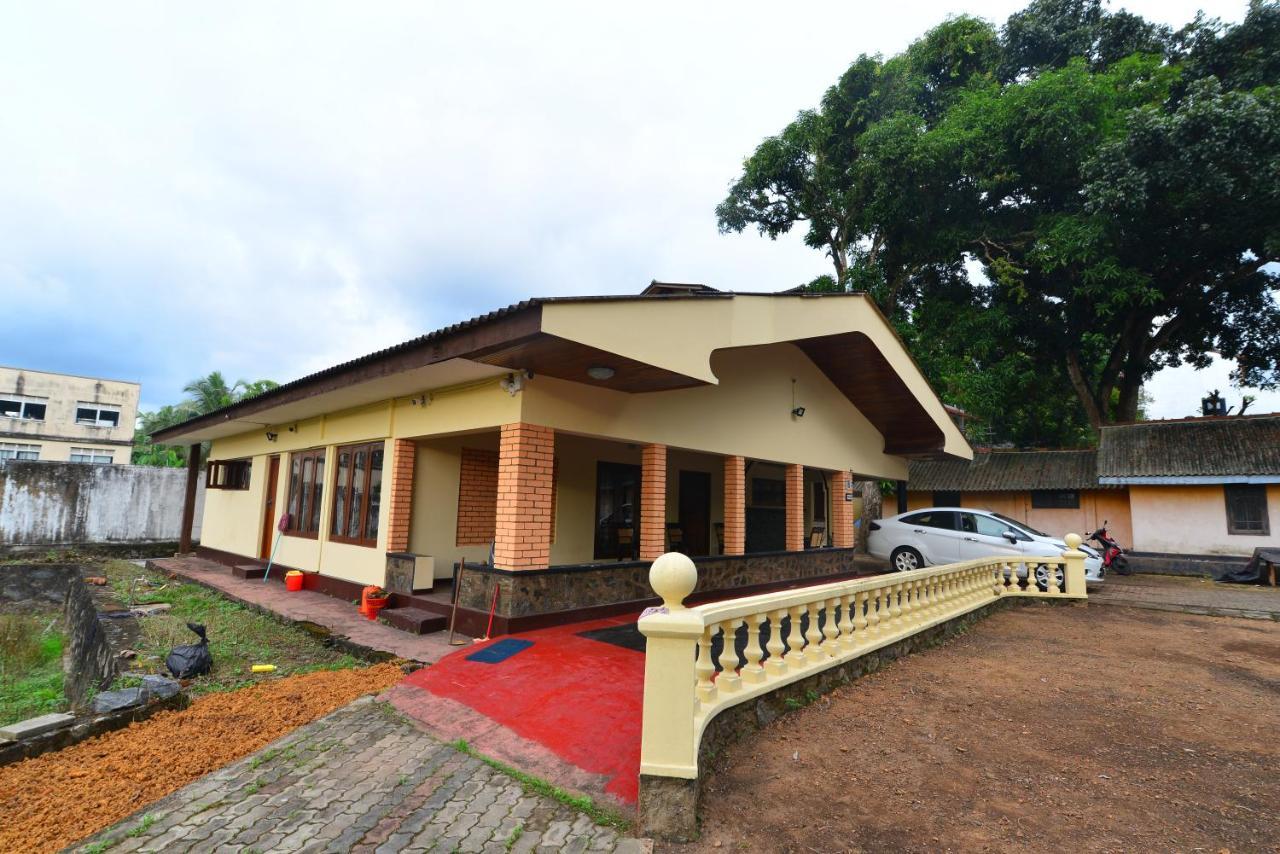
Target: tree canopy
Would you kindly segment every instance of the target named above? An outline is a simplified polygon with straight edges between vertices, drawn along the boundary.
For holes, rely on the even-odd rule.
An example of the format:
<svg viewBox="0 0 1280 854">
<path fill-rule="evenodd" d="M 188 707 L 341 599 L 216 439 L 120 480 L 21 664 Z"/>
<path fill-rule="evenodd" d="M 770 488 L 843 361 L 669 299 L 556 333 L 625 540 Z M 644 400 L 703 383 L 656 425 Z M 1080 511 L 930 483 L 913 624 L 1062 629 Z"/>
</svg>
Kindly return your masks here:
<svg viewBox="0 0 1280 854">
<path fill-rule="evenodd" d="M 936 26 L 896 57 L 859 56 L 821 100 L 749 156 L 716 213 L 722 232 L 755 228 L 772 239 L 802 226 L 806 243 L 830 258 L 833 274 L 808 283 L 815 290 L 867 290 L 899 330 L 940 394 L 975 414 L 995 439 L 1023 445 L 1080 443 L 1101 425 L 1138 417 L 1143 382 L 1162 367 L 1185 363 L 1203 367 L 1214 351 L 1239 362 L 1235 381 L 1270 389 L 1280 381 L 1280 3 L 1255 0 L 1237 25 L 1198 18 L 1176 32 L 1092 0 L 1035 0 L 998 29 L 976 17 L 954 17 Z"/>
<path fill-rule="evenodd" d="M 195 379 L 185 385 L 183 390 L 187 398 L 177 404 L 166 405 L 155 411 L 139 413 L 131 460 L 133 464 L 176 467 L 186 465 L 188 450 L 186 446 L 175 446 L 152 443 L 150 437 L 155 432 L 181 423 L 194 417 L 212 412 L 277 387 L 278 383 L 270 379 L 250 382 L 241 379 L 229 384 L 220 371 L 215 371 L 206 376 Z"/>
</svg>

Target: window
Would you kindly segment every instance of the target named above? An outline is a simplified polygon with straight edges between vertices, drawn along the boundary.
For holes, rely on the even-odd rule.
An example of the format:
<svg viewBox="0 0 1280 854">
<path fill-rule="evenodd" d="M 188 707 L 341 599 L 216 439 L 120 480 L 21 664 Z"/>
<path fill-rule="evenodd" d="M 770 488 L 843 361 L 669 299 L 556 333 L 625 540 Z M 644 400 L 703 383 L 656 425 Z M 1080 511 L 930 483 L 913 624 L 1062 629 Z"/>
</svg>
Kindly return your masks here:
<svg viewBox="0 0 1280 854">
<path fill-rule="evenodd" d="M 1080 503 L 1079 491 L 1075 490 L 1031 490 L 1031 505 L 1033 509 L 1079 509 Z"/>
<path fill-rule="evenodd" d="M 70 462 L 86 463 L 109 464 L 113 464 L 113 452 L 109 449 L 82 448 L 72 447 L 69 458 Z"/>
<path fill-rule="evenodd" d="M 1245 485 L 1228 485 L 1224 487 L 1227 516 L 1228 533 L 1235 535 L 1258 535 L 1265 536 L 1270 535 L 1266 489 L 1264 485 Z"/>
<path fill-rule="evenodd" d="M 0 416 L 17 419 L 43 421 L 46 413 L 47 398 L 37 398 L 18 395 L 6 395 L 0 398 Z"/>
<path fill-rule="evenodd" d="M 961 495 L 960 491 L 941 490 L 934 490 L 933 495 L 932 502 L 935 507 L 961 507 Z"/>
<path fill-rule="evenodd" d="M 955 513 L 950 511 L 933 511 L 915 514 L 905 517 L 901 520 L 904 524 L 939 529 L 956 530 Z"/>
<path fill-rule="evenodd" d="M 0 443 L 0 460 L 14 459 L 19 460 L 39 460 L 40 445 L 34 444 Z"/>
<path fill-rule="evenodd" d="M 641 475 L 641 466 L 598 461 L 597 467 L 596 522 L 594 552 L 595 559 L 633 559 L 636 555 L 639 542 L 639 506 Z"/>
<path fill-rule="evenodd" d="M 330 533 L 330 540 L 371 547 L 377 546 L 378 521 L 384 452 L 384 442 L 339 447 L 336 451 L 337 465 Z"/>
<path fill-rule="evenodd" d="M 77 404 L 76 415 L 76 423 L 80 425 L 114 427 L 119 426 L 120 410 L 118 406 L 104 404 L 88 403 L 81 402 Z"/>
<path fill-rule="evenodd" d="M 252 461 L 247 459 L 238 460 L 209 460 L 206 469 L 206 488 L 211 489 L 238 490 L 249 490 L 250 484 Z"/>
<path fill-rule="evenodd" d="M 321 448 L 291 454 L 287 512 L 289 516 L 289 523 L 286 532 L 294 535 L 314 538 L 318 536 L 324 476 L 325 450 Z"/>
<path fill-rule="evenodd" d="M 966 521 L 972 520 L 973 525 L 972 529 L 967 523 L 964 529 L 984 536 L 1000 538 L 1007 532 L 1017 533 L 1010 526 L 999 520 L 988 516 L 977 514 L 963 514 Z"/>
</svg>

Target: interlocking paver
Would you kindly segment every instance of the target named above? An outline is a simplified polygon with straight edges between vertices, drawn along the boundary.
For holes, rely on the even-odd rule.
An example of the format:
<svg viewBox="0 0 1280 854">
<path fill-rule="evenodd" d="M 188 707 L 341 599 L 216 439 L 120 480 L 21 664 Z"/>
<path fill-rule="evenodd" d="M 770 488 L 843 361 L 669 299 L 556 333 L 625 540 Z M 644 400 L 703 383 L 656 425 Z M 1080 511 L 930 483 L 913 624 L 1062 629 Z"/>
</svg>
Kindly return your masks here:
<svg viewBox="0 0 1280 854">
<path fill-rule="evenodd" d="M 612 829 L 595 825 L 588 817 L 556 801 L 527 792 L 517 781 L 429 736 L 407 720 L 387 713 L 381 705 L 364 699 L 300 729 L 263 750 L 202 779 L 81 844 L 118 839 L 110 850 L 163 851 L 251 850 L 261 852 L 336 852 L 503 851 L 519 828 L 512 851 L 591 851 L 637 850 Z"/>
</svg>

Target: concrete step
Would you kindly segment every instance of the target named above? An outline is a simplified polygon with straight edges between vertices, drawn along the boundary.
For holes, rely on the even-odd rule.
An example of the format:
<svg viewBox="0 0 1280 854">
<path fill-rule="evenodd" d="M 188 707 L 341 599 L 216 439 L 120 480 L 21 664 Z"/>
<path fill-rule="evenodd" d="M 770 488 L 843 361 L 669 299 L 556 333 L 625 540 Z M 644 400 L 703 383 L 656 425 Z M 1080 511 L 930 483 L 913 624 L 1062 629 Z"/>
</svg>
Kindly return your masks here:
<svg viewBox="0 0 1280 854">
<path fill-rule="evenodd" d="M 380 612 L 379 616 L 382 621 L 396 629 L 419 635 L 441 631 L 447 628 L 448 622 L 445 617 L 436 613 L 415 607 L 386 608 Z"/>
<path fill-rule="evenodd" d="M 246 579 L 259 579 L 263 578 L 265 571 L 265 567 L 257 564 L 244 564 L 232 567 L 232 574 L 236 577 Z M 274 568 L 272 573 L 273 577 L 278 577 L 282 578 L 284 570 L 276 570 Z"/>
</svg>

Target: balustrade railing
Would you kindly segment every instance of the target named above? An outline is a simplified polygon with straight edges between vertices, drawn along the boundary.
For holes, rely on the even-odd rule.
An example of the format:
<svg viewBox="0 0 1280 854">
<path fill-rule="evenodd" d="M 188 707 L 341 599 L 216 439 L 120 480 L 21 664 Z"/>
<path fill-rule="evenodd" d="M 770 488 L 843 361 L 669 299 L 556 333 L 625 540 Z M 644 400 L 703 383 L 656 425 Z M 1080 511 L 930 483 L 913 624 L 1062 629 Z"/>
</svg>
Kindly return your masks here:
<svg viewBox="0 0 1280 854">
<path fill-rule="evenodd" d="M 1017 561 L 996 557 L 745 597 L 689 608 L 682 603 L 697 583 L 696 567 L 684 554 L 666 554 L 656 560 L 650 571 L 650 582 L 665 604 L 639 620 L 639 629 L 647 638 L 641 761 L 641 774 L 696 779 L 698 747 L 708 721 L 725 709 L 889 645 L 1007 596 L 1077 599 L 1086 598 L 1084 559 L 1078 534 L 1065 537 L 1068 548 L 1060 557 L 1038 557 Z"/>
</svg>

